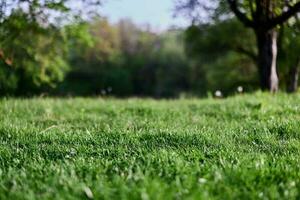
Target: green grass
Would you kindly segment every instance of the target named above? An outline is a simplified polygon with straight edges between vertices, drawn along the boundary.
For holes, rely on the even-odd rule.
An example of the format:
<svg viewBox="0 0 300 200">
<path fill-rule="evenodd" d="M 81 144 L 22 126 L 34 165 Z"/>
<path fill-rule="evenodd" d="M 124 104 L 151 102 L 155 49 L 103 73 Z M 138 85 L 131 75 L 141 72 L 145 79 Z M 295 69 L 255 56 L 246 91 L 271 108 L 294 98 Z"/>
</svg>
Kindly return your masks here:
<svg viewBox="0 0 300 200">
<path fill-rule="evenodd" d="M 134 99 L 124 100 L 88 98 L 62 99 L 0 99 L 0 199 L 89 199 L 172 199 L 300 199 L 300 95 L 272 95 L 257 93 L 258 94 L 233 97 L 223 100 L 181 100 L 163 101 Z"/>
</svg>

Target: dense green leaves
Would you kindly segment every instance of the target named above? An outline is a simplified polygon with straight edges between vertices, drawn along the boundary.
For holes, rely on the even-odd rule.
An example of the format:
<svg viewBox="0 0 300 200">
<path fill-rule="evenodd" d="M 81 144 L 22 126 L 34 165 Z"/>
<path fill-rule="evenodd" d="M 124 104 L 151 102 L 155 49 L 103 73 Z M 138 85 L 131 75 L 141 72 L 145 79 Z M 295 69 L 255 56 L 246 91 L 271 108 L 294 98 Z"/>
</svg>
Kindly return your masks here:
<svg viewBox="0 0 300 200">
<path fill-rule="evenodd" d="M 252 32 L 246 29 L 239 23 L 235 20 L 226 20 L 215 24 L 211 24 L 196 26 L 192 26 L 187 29 L 185 34 L 186 50 L 189 56 L 197 62 L 197 65 L 201 70 L 197 80 L 199 81 L 205 81 L 206 88 L 203 88 L 204 92 L 208 90 L 212 91 L 219 90 L 226 94 L 235 92 L 238 86 L 243 86 L 248 91 L 258 88 L 257 74 L 257 70 L 255 66 L 256 60 L 255 36 Z"/>
<path fill-rule="evenodd" d="M 68 16 L 76 16 L 74 9 L 70 6 L 71 1 L 65 0 L 49 0 L 45 1 L 35 0 L 32 1 L 11 0 L 0 2 L 1 15 L 0 18 L 0 67 L 1 74 L 0 79 L 0 91 L 1 95 L 13 94 L 18 95 L 25 95 L 38 93 L 47 88 L 52 88 L 64 79 L 65 74 L 69 67 L 68 58 L 68 50 L 69 44 L 68 39 L 75 36 L 74 32 L 70 31 L 69 26 L 63 28 L 62 24 L 72 23 L 67 19 L 73 19 Z M 77 34 L 77 40 L 84 40 L 83 35 L 79 33 L 83 28 L 78 25 Z M 85 5 L 94 5 L 95 1 L 77 1 L 76 4 L 81 3 Z M 78 22 L 72 21 L 73 24 Z"/>
<path fill-rule="evenodd" d="M 44 86 L 48 86 L 53 87 L 58 82 L 63 80 L 64 74 L 68 67 L 65 58 L 66 50 L 65 41 L 61 31 L 54 27 L 49 27 L 45 28 L 40 26 L 37 22 L 29 20 L 26 14 L 19 10 L 17 10 L 1 23 L 0 34 L 0 38 L 4 39 L 0 42 L 3 55 L 3 60 L 8 60 L 11 62 L 2 62 L 1 68 L 9 73 L 6 80 L 5 76 L 1 78 L 0 83 L 9 90 L 16 89 L 19 94 L 24 94 L 29 93 Z M 13 83 L 10 88 L 6 87 L 10 87 L 7 82 L 11 76 L 17 77 L 17 89 Z"/>
<path fill-rule="evenodd" d="M 106 94 L 120 96 L 138 95 L 143 96 L 168 97 L 176 97 L 183 91 L 189 89 L 190 65 L 189 61 L 184 52 L 183 33 L 179 30 L 171 30 L 161 34 L 158 34 L 151 31 L 143 30 L 129 20 L 122 20 L 116 25 L 111 24 L 105 19 L 101 18 L 97 18 L 89 23 L 85 23 L 88 32 L 83 34 L 90 36 L 91 45 L 88 43 L 82 43 L 75 37 L 70 39 L 70 60 L 71 70 L 67 77 L 65 82 L 60 85 L 58 91 L 63 94 L 68 93 L 80 95 L 93 95 Z"/>
<path fill-rule="evenodd" d="M 224 86 L 224 84 L 217 83 L 223 81 L 222 76 L 226 76 L 229 80 L 233 78 L 233 81 L 225 81 L 225 92 L 232 91 L 228 85 L 236 85 L 240 82 L 244 86 L 249 87 L 248 83 L 254 88 L 256 88 L 256 81 L 253 76 L 255 71 L 249 69 L 253 68 L 253 64 L 263 63 L 261 59 L 264 58 L 268 59 L 267 56 L 258 56 L 263 51 L 258 49 L 260 41 L 255 41 L 260 31 L 267 33 L 272 28 L 274 32 L 279 31 L 279 64 L 278 73 L 282 81 L 280 85 L 282 88 L 289 84 L 295 85 L 293 92 L 297 90 L 297 82 L 299 70 L 298 42 L 299 38 L 297 32 L 298 15 L 296 14 L 300 4 L 295 1 L 247 1 L 249 0 L 239 1 L 234 0 L 222 1 L 217 0 L 210 2 L 199 0 L 184 0 L 178 2 L 178 11 L 184 13 L 192 13 L 195 11 L 203 11 L 201 16 L 193 20 L 193 24 L 186 32 L 187 52 L 195 58 L 200 63 L 201 71 L 206 77 L 210 78 L 213 76 L 207 75 L 212 71 L 216 74 L 221 74 L 221 76 L 211 78 L 215 84 Z M 230 76 L 230 71 L 241 71 L 242 65 L 250 76 L 244 79 L 242 74 L 238 73 L 234 76 Z M 261 66 L 257 66 L 257 71 L 260 72 L 260 77 L 266 77 L 270 75 L 262 76 L 262 69 L 269 64 L 266 63 Z M 201 21 L 204 16 L 209 17 L 210 21 Z M 253 29 L 254 30 L 248 30 L 242 26 L 242 24 Z M 213 88 L 207 82 L 207 88 Z M 229 15 L 230 11 L 237 16 Z M 232 53 L 236 54 L 233 60 Z M 213 67 L 223 65 L 221 68 Z M 237 66 L 233 70 L 232 65 Z M 234 60 L 238 62 L 227 62 Z M 204 67 L 207 64 L 209 68 Z M 265 82 L 261 79 L 261 83 Z M 213 63 L 220 63 L 216 65 Z M 291 46 L 287 45 L 294 44 Z"/>
</svg>

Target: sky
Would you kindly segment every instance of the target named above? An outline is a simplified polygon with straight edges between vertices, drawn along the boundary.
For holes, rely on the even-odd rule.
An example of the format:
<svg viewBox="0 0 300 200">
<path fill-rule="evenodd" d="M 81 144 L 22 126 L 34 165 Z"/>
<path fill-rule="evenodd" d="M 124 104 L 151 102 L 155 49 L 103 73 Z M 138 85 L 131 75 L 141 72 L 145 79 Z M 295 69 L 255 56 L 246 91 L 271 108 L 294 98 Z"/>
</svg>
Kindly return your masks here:
<svg viewBox="0 0 300 200">
<path fill-rule="evenodd" d="M 162 31 L 167 29 L 172 26 L 183 27 L 187 26 L 188 23 L 189 22 L 182 17 L 178 17 L 174 18 L 173 16 L 174 12 L 173 13 L 174 5 L 174 0 L 108 0 L 104 2 L 101 11 L 101 15 L 107 17 L 113 23 L 115 23 L 121 19 L 125 18 L 129 18 L 138 25 L 142 26 L 146 26 L 147 24 L 151 25 L 153 30 Z"/>
</svg>

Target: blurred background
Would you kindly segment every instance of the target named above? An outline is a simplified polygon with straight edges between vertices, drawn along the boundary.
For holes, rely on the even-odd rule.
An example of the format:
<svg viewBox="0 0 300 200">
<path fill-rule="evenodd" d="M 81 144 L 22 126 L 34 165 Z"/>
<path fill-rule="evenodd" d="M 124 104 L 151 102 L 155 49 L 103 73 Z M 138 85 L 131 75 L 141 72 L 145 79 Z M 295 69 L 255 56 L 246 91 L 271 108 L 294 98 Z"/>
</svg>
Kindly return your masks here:
<svg viewBox="0 0 300 200">
<path fill-rule="evenodd" d="M 73 1 L 43 0 L 1 0 L 0 5 L 0 96 L 35 96 L 39 95 L 62 96 L 97 96 L 175 98 L 185 96 L 205 97 L 219 91 L 225 96 L 234 94 L 238 92 L 250 92 L 260 89 L 258 71 L 256 65 L 256 43 L 253 31 L 244 27 L 231 13 L 226 3 L 211 1 L 207 1 L 203 4 L 194 4 L 190 1 L 158 0 L 113 0 L 99 1 L 77 0 Z M 299 63 L 300 37 L 297 26 L 298 21 L 280 28 L 279 39 L 278 73 L 280 78 L 280 88 L 285 91 L 289 86 L 291 70 L 297 70 Z"/>
</svg>

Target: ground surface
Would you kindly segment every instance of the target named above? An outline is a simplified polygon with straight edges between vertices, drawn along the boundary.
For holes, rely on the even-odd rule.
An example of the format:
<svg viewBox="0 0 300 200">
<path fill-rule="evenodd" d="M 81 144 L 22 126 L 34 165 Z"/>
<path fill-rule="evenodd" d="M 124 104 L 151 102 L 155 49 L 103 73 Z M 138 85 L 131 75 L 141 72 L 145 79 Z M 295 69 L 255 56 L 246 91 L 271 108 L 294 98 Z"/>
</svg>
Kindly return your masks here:
<svg viewBox="0 0 300 200">
<path fill-rule="evenodd" d="M 300 199 L 300 95 L 282 95 L 274 96 L 263 94 L 233 97 L 225 100 L 185 100 L 163 101 L 131 99 L 127 100 L 81 99 L 36 99 L 26 100 L 4 99 L 0 100 L 0 199 L 145 199 Z"/>
</svg>

